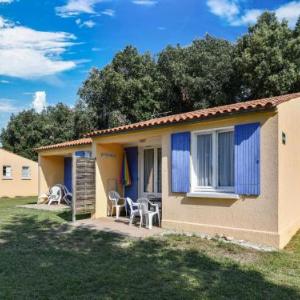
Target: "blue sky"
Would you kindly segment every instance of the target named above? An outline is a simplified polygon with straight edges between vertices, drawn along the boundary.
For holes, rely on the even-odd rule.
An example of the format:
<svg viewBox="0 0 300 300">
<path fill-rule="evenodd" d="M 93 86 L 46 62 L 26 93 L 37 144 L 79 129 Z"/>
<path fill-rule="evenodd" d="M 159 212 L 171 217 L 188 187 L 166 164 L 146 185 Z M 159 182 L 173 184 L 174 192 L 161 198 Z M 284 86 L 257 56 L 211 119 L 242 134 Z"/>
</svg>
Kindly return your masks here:
<svg viewBox="0 0 300 300">
<path fill-rule="evenodd" d="M 23 109 L 34 108 L 39 111 L 47 104 L 51 105 L 60 102 L 71 106 L 75 104 L 77 97 L 76 93 L 82 82 L 88 75 L 88 71 L 93 67 L 101 67 L 110 62 L 115 53 L 129 44 L 136 46 L 141 52 L 150 51 L 155 54 L 169 44 L 174 44 L 188 45 L 194 38 L 201 37 L 206 33 L 233 41 L 247 30 L 247 25 L 255 22 L 257 16 L 265 10 L 273 10 L 280 19 L 285 18 L 289 20 L 290 26 L 294 25 L 300 11 L 300 1 L 270 0 L 107 0 L 0 0 L 0 128 L 5 126 L 10 115 Z"/>
</svg>

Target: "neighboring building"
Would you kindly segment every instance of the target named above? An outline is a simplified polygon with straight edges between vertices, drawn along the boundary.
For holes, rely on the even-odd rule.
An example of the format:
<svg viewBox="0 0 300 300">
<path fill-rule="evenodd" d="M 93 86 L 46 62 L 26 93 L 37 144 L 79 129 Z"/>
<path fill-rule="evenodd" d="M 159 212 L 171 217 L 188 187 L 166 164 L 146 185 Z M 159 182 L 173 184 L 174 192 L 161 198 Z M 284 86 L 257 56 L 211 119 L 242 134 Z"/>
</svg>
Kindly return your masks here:
<svg viewBox="0 0 300 300">
<path fill-rule="evenodd" d="M 0 148 L 0 166 L 1 170 L 0 189 L 0 197 L 32 196 L 36 196 L 38 193 L 38 163 L 20 156 L 13 153 Z"/>
<path fill-rule="evenodd" d="M 51 184 L 64 182 L 64 168 L 67 168 L 66 157 L 75 156 L 77 151 L 92 151 L 92 155 L 96 160 L 96 197 L 95 218 L 107 216 L 107 194 L 110 189 L 117 188 L 121 193 L 123 189 L 118 180 L 120 174 L 124 150 L 126 153 L 133 184 L 125 189 L 125 196 L 130 196 L 135 200 L 141 196 L 155 195 L 162 198 L 162 227 L 191 232 L 203 232 L 211 234 L 221 234 L 281 248 L 285 246 L 300 227 L 300 140 L 299 136 L 300 120 L 300 93 L 239 103 L 154 119 L 138 123 L 105 130 L 95 131 L 87 135 L 86 139 L 45 147 L 38 149 L 40 166 L 40 193 L 45 192 Z M 74 169 L 72 177 L 76 176 Z"/>
</svg>

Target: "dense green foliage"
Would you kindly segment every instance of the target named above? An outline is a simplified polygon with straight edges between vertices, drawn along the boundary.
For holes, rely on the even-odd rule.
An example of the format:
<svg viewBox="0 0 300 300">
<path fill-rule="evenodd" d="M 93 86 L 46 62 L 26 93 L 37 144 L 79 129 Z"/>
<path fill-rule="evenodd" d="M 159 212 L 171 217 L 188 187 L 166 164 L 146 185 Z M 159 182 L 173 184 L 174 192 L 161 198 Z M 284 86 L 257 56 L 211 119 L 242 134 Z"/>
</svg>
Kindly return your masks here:
<svg viewBox="0 0 300 300">
<path fill-rule="evenodd" d="M 270 14 L 264 13 L 258 20 L 256 25 L 249 27 L 248 33 L 238 40 L 236 47 L 234 64 L 240 81 L 240 95 L 246 98 L 257 98 L 283 94 L 295 91 L 299 89 L 300 77 L 300 24 L 299 21 L 294 31 L 289 28 L 286 21 L 279 22 L 274 14 Z"/>
<path fill-rule="evenodd" d="M 249 27 L 247 32 L 234 43 L 207 35 L 202 39 L 197 39 L 188 46 L 168 46 L 159 53 L 157 57 L 153 57 L 148 53 L 140 54 L 136 48 L 129 46 L 116 54 L 111 63 L 101 69 L 92 69 L 87 78 L 79 89 L 78 94 L 79 98 L 74 109 L 70 109 L 62 104 L 48 108 L 39 115 L 32 110 L 24 111 L 17 115 L 13 115 L 6 129 L 2 131 L 0 138 L 4 148 L 26 156 L 30 158 L 36 158 L 32 148 L 47 144 L 56 143 L 66 140 L 80 137 L 82 133 L 95 129 L 102 129 L 135 122 L 167 114 L 176 113 L 251 99 L 278 95 L 293 92 L 300 90 L 300 18 L 294 29 L 290 28 L 286 21 L 279 21 L 273 13 L 263 13 L 255 25 Z"/>
<path fill-rule="evenodd" d="M 80 95 L 79 105 L 85 104 L 94 112 L 93 117 L 94 126 L 98 128 L 105 128 L 136 121 L 147 118 L 151 118 L 153 115 L 161 110 L 160 105 L 159 97 L 161 93 L 161 89 L 158 78 L 158 74 L 155 62 L 148 53 L 140 55 L 135 48 L 128 46 L 122 51 L 116 54 L 111 64 L 107 65 L 103 70 L 94 69 L 91 71 L 88 78 L 79 90 L 79 97 Z"/>
<path fill-rule="evenodd" d="M 50 106 L 40 114 L 36 112 L 32 109 L 23 111 L 16 115 L 12 115 L 9 123 L 6 129 L 2 131 L 1 140 L 4 148 L 29 158 L 37 159 L 37 154 L 33 149 L 37 147 L 53 143 L 57 143 L 72 139 L 74 136 L 74 111 L 67 106 L 61 103 L 54 106 Z"/>
</svg>

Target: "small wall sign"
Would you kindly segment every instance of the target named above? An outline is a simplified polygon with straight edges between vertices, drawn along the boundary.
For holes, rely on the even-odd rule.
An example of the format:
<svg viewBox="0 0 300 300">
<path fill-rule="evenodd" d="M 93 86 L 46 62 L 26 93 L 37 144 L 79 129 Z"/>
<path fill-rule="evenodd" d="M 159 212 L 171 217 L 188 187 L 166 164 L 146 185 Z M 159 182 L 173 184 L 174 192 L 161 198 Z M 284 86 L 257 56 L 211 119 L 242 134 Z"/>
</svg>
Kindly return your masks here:
<svg viewBox="0 0 300 300">
<path fill-rule="evenodd" d="M 116 158 L 116 154 L 109 152 L 105 152 L 100 154 L 101 158 Z"/>
</svg>

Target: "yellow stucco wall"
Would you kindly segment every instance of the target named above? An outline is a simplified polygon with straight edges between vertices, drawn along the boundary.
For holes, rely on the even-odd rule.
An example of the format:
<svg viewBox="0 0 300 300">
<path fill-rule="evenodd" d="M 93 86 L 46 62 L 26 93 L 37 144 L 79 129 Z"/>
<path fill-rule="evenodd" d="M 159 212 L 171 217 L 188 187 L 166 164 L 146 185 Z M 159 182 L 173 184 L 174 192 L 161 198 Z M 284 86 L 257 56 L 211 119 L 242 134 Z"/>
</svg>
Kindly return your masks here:
<svg viewBox="0 0 300 300">
<path fill-rule="evenodd" d="M 39 159 L 39 195 L 43 194 L 48 192 L 50 188 L 56 184 L 63 184 L 64 182 L 64 157 L 62 156 L 40 156 Z"/>
<path fill-rule="evenodd" d="M 39 163 L 38 167 L 39 173 L 38 178 L 39 176 L 38 185 L 37 183 L 38 189 L 38 194 L 40 195 L 48 192 L 51 187 L 56 184 L 64 184 L 64 157 L 72 157 L 72 154 L 77 151 L 92 151 L 92 145 L 83 145 L 81 146 L 71 147 L 56 149 L 39 151 Z"/>
<path fill-rule="evenodd" d="M 278 132 L 279 146 L 279 223 L 280 243 L 280 247 L 284 247 L 290 239 L 300 227 L 300 98 L 281 104 L 278 109 L 279 113 Z M 282 144 L 282 135 L 283 131 L 286 135 L 286 144 Z"/>
<path fill-rule="evenodd" d="M 123 154 L 123 146 L 119 144 L 105 144 L 97 145 L 95 149 L 96 159 L 96 211 L 94 217 L 96 218 L 103 217 L 107 216 L 108 202 L 107 194 L 111 190 L 118 190 L 122 196 L 122 188 L 119 183 L 119 178 L 121 170 L 121 166 Z"/>
<path fill-rule="evenodd" d="M 0 166 L 1 170 L 0 187 L 0 197 L 5 197 L 28 196 L 36 196 L 38 193 L 38 164 L 35 162 L 12 153 L 4 150 L 0 148 Z M 3 178 L 2 170 L 4 165 L 9 165 L 12 169 L 12 179 L 7 179 Z M 30 179 L 22 179 L 22 166 L 30 166 Z"/>
<path fill-rule="evenodd" d="M 162 202 L 163 210 L 162 227 L 186 231 L 225 234 L 236 238 L 249 240 L 278 247 L 279 245 L 278 221 L 278 115 L 274 112 L 262 112 L 260 113 L 251 113 L 223 118 L 213 119 L 191 124 L 182 124 L 170 127 L 151 129 L 98 137 L 93 139 L 94 146 L 112 143 L 128 144 L 155 137 L 160 137 L 162 145 Z M 183 194 L 172 194 L 170 187 L 170 164 L 171 160 L 170 141 L 173 132 L 198 130 L 230 126 L 237 124 L 261 122 L 261 194 L 257 197 L 244 197 L 237 200 L 226 199 L 196 198 L 190 198 Z M 106 212 L 99 202 L 106 198 L 106 190 L 97 188 L 101 180 L 100 171 L 96 179 L 97 189 L 97 207 L 96 216 L 103 216 Z M 97 159 L 98 169 L 102 162 Z M 117 168 L 112 163 L 109 168 Z M 96 151 L 97 158 L 100 151 Z M 108 169 L 103 167 L 103 172 Z"/>
<path fill-rule="evenodd" d="M 188 198 L 185 194 L 172 194 L 170 184 L 171 167 L 170 134 L 179 130 L 173 129 L 163 136 L 162 144 L 163 152 L 163 185 L 162 197 L 163 199 L 163 226 L 169 228 L 173 228 L 178 230 L 202 232 L 213 234 L 222 234 L 236 238 L 243 239 L 270 245 L 277 247 L 279 239 L 278 232 L 278 195 L 277 191 L 278 173 L 277 136 L 277 115 L 265 114 L 250 114 L 247 116 L 241 116 L 230 119 L 204 123 L 196 125 L 196 129 L 201 129 L 215 128 L 245 123 L 260 122 L 261 126 L 261 194 L 257 197 L 243 197 L 237 199 Z M 184 126 L 180 130 L 192 130 L 195 128 Z"/>
</svg>

